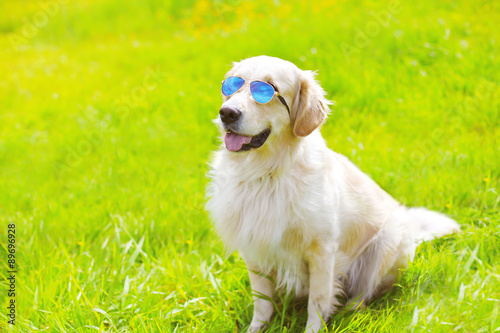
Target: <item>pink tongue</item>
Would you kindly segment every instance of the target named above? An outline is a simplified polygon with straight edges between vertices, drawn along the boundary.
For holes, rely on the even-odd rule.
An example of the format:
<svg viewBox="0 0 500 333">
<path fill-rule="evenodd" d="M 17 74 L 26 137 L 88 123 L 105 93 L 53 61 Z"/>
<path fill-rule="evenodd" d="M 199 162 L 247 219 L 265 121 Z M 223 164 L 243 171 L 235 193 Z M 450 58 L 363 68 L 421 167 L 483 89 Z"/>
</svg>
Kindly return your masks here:
<svg viewBox="0 0 500 333">
<path fill-rule="evenodd" d="M 247 144 L 251 142 L 252 138 L 253 137 L 247 136 L 245 136 L 233 133 L 226 133 L 225 138 L 225 144 L 227 149 L 231 151 L 239 151 L 241 148 L 243 144 Z"/>
</svg>

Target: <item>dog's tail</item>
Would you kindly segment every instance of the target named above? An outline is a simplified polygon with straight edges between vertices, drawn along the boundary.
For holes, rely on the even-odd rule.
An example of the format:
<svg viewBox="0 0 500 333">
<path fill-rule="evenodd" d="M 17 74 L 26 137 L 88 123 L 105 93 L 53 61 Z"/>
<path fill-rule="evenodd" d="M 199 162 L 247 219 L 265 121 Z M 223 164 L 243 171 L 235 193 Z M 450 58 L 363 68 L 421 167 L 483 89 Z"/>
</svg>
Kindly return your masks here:
<svg viewBox="0 0 500 333">
<path fill-rule="evenodd" d="M 408 211 L 411 219 L 415 225 L 416 232 L 415 237 L 418 243 L 431 240 L 449 234 L 460 231 L 460 225 L 454 220 L 440 213 L 423 208 L 409 208 Z"/>
</svg>

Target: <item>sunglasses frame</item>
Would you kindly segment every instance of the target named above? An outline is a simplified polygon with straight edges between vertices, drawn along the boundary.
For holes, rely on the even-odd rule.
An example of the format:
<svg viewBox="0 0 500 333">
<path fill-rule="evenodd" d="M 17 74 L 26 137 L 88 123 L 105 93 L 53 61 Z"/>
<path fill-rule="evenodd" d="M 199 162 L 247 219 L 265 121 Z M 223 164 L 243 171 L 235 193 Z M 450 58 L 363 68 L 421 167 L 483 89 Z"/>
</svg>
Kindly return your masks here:
<svg viewBox="0 0 500 333">
<path fill-rule="evenodd" d="M 229 95 L 227 95 L 222 92 L 223 95 L 229 97 L 233 95 L 242 89 L 245 85 L 246 84 L 250 84 L 254 82 L 261 82 L 268 85 L 272 87 L 274 91 L 273 97 L 267 102 L 263 103 L 257 101 L 251 92 L 252 96 L 252 97 L 256 103 L 261 104 L 266 104 L 270 102 L 274 97 L 276 95 L 282 104 L 286 107 L 289 114 L 290 114 L 290 110 L 287 104 L 285 99 L 280 95 L 276 87 L 268 82 L 267 82 L 260 80 L 256 80 L 248 81 L 238 76 L 230 76 L 222 81 L 221 84 L 222 86 L 226 80 L 232 77 L 236 77 L 241 79 L 244 81 L 241 87 L 236 90 L 236 91 Z"/>
</svg>

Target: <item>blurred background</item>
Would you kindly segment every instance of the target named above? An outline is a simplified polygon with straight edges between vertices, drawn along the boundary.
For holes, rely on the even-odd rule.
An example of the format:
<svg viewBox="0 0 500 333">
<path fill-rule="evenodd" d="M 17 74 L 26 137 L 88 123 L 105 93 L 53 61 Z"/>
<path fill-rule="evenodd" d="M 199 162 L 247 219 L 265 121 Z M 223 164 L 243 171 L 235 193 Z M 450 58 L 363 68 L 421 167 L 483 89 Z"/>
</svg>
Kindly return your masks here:
<svg viewBox="0 0 500 333">
<path fill-rule="evenodd" d="M 209 154 L 221 144 L 211 120 L 217 116 L 221 101 L 220 83 L 233 61 L 264 54 L 290 60 L 302 69 L 318 70 L 318 79 L 336 105 L 322 132 L 330 148 L 346 155 L 399 201 L 411 206 L 425 206 L 450 214 L 464 226 L 464 234 L 451 244 L 441 240 L 420 248 L 413 271 L 408 271 L 399 291 L 358 317 L 336 317 L 333 322 L 347 331 L 388 331 L 411 327 L 433 330 L 493 331 L 499 327 L 498 316 L 498 293 L 500 243 L 498 186 L 500 178 L 498 56 L 500 3 L 496 1 L 400 1 L 299 1 L 189 0 L 183 1 L 23 0 L 0 2 L 0 215 L 1 224 L 16 223 L 18 238 L 18 324 L 14 331 L 211 331 L 216 332 L 241 330 L 251 321 L 251 295 L 243 263 L 236 254 L 226 257 L 203 209 Z M 306 323 L 302 305 L 288 305 L 285 299 L 270 331 L 296 331 Z M 0 304 L 7 304 L 8 298 L 2 291 Z M 6 315 L 2 312 L 0 328 L 5 327 Z M 6 238 L 7 227 L 1 229 L 0 236 Z"/>
</svg>

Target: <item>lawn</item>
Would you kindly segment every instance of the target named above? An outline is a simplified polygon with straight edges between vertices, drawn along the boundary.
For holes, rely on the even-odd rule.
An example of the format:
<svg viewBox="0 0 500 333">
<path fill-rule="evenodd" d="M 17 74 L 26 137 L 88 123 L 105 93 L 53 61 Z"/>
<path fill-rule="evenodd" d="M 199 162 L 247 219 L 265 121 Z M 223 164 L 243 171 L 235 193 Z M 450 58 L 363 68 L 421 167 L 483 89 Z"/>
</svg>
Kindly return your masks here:
<svg viewBox="0 0 500 333">
<path fill-rule="evenodd" d="M 318 78 L 336 105 L 322 132 L 330 148 L 348 157 L 402 203 L 411 206 L 424 206 L 448 214 L 462 225 L 462 233 L 420 245 L 413 262 L 392 291 L 355 314 L 342 311 L 333 316 L 327 329 L 331 332 L 500 332 L 500 88 L 499 84 L 500 2 L 491 0 L 353 1 L 244 1 L 200 0 L 196 1 L 26 0 L 0 2 L 0 263 L 0 332 L 235 332 L 247 329 L 252 314 L 251 293 L 244 263 L 236 252 L 227 256 L 204 210 L 209 155 L 221 144 L 211 120 L 217 116 L 221 101 L 220 83 L 231 62 L 261 54 L 284 58 L 304 69 L 318 70 Z M 270 332 L 300 332 L 306 321 L 306 303 L 280 294 Z M 15 298 L 9 297 L 8 228 L 15 223 L 16 259 Z M 10 299 L 16 303 L 15 326 L 7 324 Z"/>
</svg>

